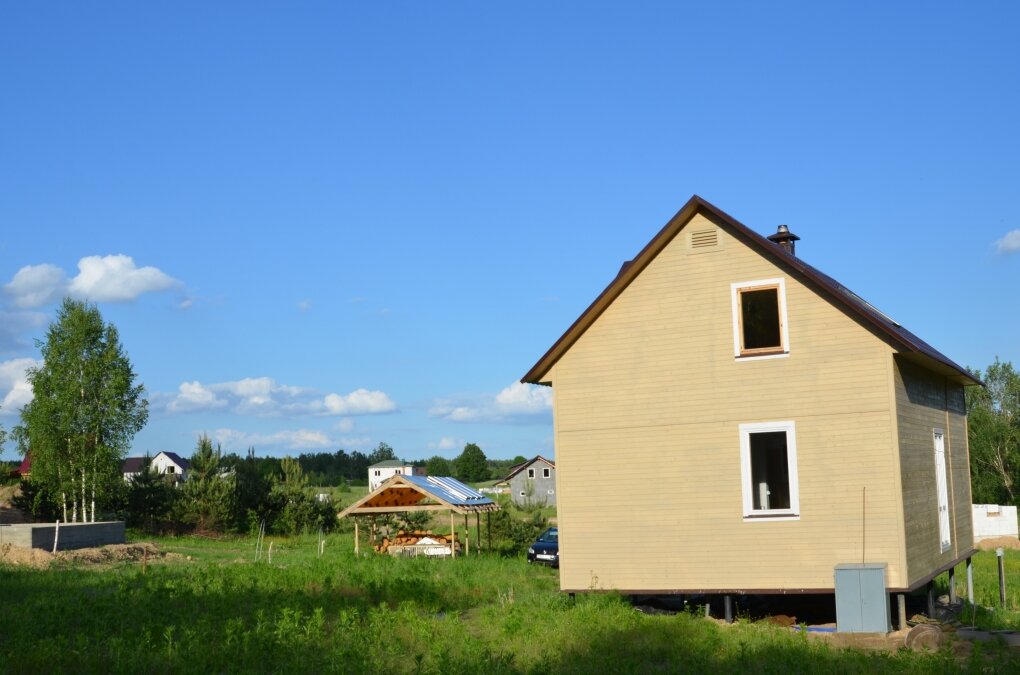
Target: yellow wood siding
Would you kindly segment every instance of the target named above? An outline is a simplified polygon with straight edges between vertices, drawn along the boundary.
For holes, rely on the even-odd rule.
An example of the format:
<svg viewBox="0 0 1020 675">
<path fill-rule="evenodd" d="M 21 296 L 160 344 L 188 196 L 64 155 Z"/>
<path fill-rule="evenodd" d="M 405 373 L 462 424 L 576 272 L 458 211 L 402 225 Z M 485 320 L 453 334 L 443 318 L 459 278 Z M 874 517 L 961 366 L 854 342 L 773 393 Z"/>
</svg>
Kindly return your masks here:
<svg viewBox="0 0 1020 675">
<path fill-rule="evenodd" d="M 832 589 L 835 564 L 862 561 L 862 489 L 867 487 L 865 560 L 889 563 L 887 583 L 891 588 L 905 584 L 904 535 L 891 386 L 892 348 L 798 280 L 720 229 L 718 251 L 689 254 L 683 232 L 656 257 L 555 365 L 545 378 L 554 385 L 558 508 L 561 543 L 561 585 L 563 589 L 616 588 L 625 590 Z M 800 519 L 780 522 L 747 522 L 743 519 L 739 423 L 794 421 L 798 456 Z M 780 277 L 786 280 L 790 356 L 751 361 L 734 358 L 731 284 Z M 715 227 L 698 214 L 686 227 Z"/>
<path fill-rule="evenodd" d="M 916 583 L 973 548 L 969 462 L 967 449 L 966 418 L 962 386 L 899 358 L 895 358 L 895 378 L 907 565 L 910 584 Z M 940 551 L 933 431 L 943 429 L 948 476 L 951 546 L 945 553 Z"/>
</svg>

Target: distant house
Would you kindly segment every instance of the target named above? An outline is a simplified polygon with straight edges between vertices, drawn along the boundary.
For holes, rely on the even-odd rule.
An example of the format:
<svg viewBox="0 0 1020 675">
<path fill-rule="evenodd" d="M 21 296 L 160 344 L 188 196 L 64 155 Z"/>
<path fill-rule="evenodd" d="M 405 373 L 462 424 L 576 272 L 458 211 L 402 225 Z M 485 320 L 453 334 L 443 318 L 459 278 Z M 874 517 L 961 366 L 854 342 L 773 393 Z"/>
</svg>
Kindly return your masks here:
<svg viewBox="0 0 1020 675">
<path fill-rule="evenodd" d="M 32 463 L 30 454 L 27 454 L 15 471 L 15 473 L 24 479 L 31 477 L 31 467 Z"/>
<path fill-rule="evenodd" d="M 556 470 L 555 463 L 541 456 L 537 456 L 532 459 L 510 467 L 509 474 L 499 482 L 508 486 L 513 502 L 519 505 L 531 505 L 538 504 L 552 506 L 556 505 Z"/>
<path fill-rule="evenodd" d="M 834 568 L 850 562 L 884 567 L 885 585 L 905 615 L 903 594 L 927 585 L 938 575 L 971 558 L 974 552 L 965 387 L 980 384 L 970 373 L 854 293 L 794 254 L 795 235 L 784 226 L 766 239 L 699 197 L 693 197 L 614 279 L 521 380 L 554 388 L 561 589 L 576 592 L 598 587 L 628 593 L 834 593 Z M 947 304 L 942 320 L 953 322 L 955 307 Z M 872 267 L 866 271 L 878 280 L 884 271 Z M 920 279 L 913 295 L 927 291 Z"/>
<path fill-rule="evenodd" d="M 385 460 L 372 465 L 368 468 L 369 490 L 371 491 L 377 488 L 386 480 L 394 475 L 415 476 L 424 476 L 427 474 L 425 467 L 415 467 L 408 463 L 400 460 Z"/>
<path fill-rule="evenodd" d="M 189 461 L 172 452 L 162 451 L 152 458 L 150 469 L 160 475 L 174 476 L 177 482 L 184 482 L 191 467 Z M 121 471 L 125 480 L 130 481 L 141 472 L 145 461 L 145 457 L 127 457 L 122 464 Z"/>
</svg>

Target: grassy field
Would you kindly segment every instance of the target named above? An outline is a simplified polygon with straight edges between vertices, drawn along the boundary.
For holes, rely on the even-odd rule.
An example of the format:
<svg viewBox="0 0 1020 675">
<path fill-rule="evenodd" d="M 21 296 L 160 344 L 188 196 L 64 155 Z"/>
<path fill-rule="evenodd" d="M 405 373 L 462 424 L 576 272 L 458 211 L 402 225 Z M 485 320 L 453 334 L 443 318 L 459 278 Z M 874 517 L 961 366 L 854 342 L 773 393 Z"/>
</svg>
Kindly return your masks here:
<svg viewBox="0 0 1020 675">
<path fill-rule="evenodd" d="M 840 650 L 787 629 L 742 621 L 728 627 L 692 614 L 645 615 L 613 594 L 592 594 L 571 599 L 557 592 L 557 571 L 529 566 L 522 559 L 476 556 L 454 560 L 400 559 L 374 555 L 354 557 L 350 535 L 331 535 L 322 557 L 317 556 L 317 536 L 274 540 L 272 563 L 254 563 L 254 539 L 158 539 L 159 548 L 177 555 L 159 562 L 89 566 L 56 563 L 46 571 L 0 566 L 0 673 L 91 672 L 201 673 L 216 672 L 458 673 L 727 672 L 746 673 L 1003 672 L 1020 666 L 1008 649 L 992 645 L 961 657 L 951 649 L 930 653 Z M 976 566 L 982 594 L 988 588 L 983 581 L 989 565 L 980 557 Z"/>
</svg>

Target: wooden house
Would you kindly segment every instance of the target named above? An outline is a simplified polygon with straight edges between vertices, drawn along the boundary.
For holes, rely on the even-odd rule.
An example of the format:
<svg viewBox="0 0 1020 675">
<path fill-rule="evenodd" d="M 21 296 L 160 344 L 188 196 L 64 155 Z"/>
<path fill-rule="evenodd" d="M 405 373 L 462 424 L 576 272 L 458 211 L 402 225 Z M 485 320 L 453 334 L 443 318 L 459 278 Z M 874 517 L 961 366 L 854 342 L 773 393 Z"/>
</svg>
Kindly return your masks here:
<svg viewBox="0 0 1020 675">
<path fill-rule="evenodd" d="M 162 451 L 150 459 L 149 470 L 179 483 L 187 479 L 191 463 L 174 452 Z M 129 457 L 124 459 L 121 465 L 121 472 L 125 480 L 129 482 L 142 471 L 146 461 L 146 457 Z"/>
<path fill-rule="evenodd" d="M 981 384 L 968 372 L 845 287 L 795 256 L 796 237 L 785 226 L 767 239 L 695 195 L 640 252 L 521 380 L 553 387 L 561 588 L 572 592 L 604 587 L 627 593 L 833 593 L 835 566 L 845 563 L 884 563 L 887 592 L 902 594 L 925 585 L 974 553 L 964 386 Z"/>
<path fill-rule="evenodd" d="M 514 503 L 520 505 L 556 506 L 556 470 L 555 463 L 539 455 L 533 458 L 510 467 L 507 475 L 500 481 L 498 485 L 506 485 Z"/>
</svg>

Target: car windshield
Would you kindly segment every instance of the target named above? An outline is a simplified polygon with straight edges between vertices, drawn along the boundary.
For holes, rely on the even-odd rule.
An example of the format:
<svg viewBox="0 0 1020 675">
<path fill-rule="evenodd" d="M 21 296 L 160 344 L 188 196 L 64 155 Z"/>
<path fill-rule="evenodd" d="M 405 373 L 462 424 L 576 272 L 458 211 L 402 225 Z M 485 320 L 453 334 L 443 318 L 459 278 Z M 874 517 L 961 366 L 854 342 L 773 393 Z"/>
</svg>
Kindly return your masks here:
<svg viewBox="0 0 1020 675">
<path fill-rule="evenodd" d="M 539 541 L 546 542 L 558 542 L 558 530 L 554 528 L 546 531 L 539 537 Z"/>
</svg>

